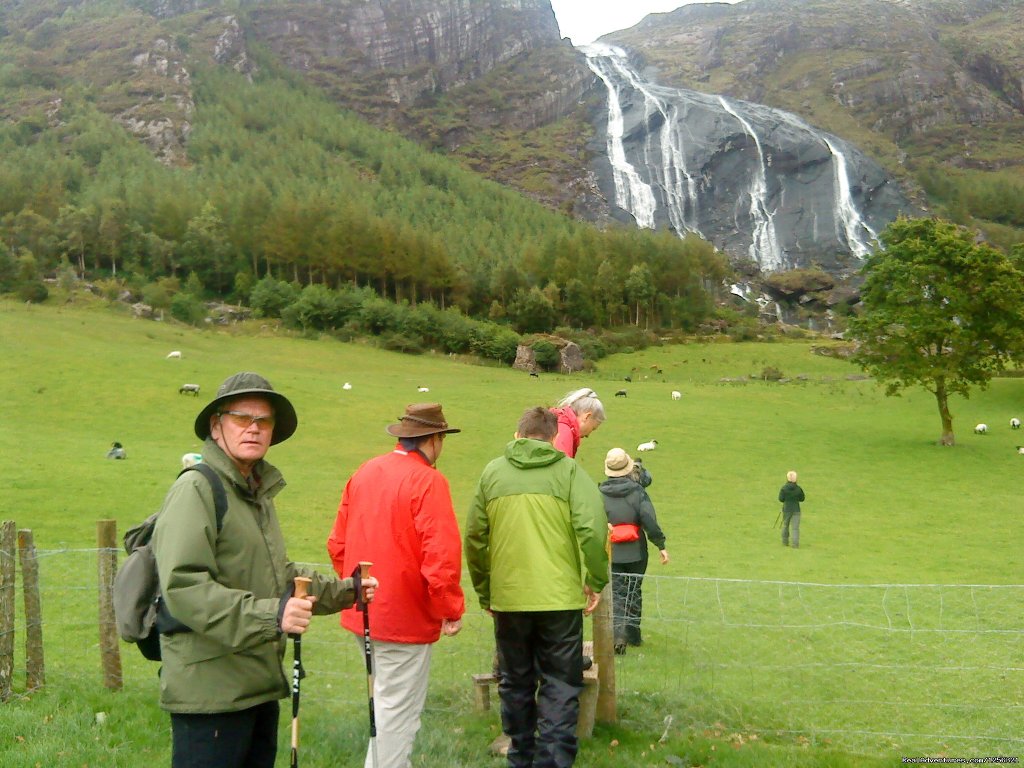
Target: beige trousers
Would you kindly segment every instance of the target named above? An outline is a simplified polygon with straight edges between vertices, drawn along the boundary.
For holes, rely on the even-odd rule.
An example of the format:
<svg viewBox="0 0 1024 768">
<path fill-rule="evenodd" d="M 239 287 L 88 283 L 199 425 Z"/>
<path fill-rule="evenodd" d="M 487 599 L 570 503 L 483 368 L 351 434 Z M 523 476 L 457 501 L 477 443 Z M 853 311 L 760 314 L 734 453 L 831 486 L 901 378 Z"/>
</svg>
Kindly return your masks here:
<svg viewBox="0 0 1024 768">
<path fill-rule="evenodd" d="M 374 764 L 372 742 L 368 747 L 364 768 L 409 768 L 415 738 L 421 724 L 420 717 L 426 700 L 432 646 L 428 644 L 406 644 L 373 641 L 374 678 L 374 704 L 377 735 L 376 741 L 378 764 Z M 362 637 L 358 640 L 362 651 Z"/>
</svg>

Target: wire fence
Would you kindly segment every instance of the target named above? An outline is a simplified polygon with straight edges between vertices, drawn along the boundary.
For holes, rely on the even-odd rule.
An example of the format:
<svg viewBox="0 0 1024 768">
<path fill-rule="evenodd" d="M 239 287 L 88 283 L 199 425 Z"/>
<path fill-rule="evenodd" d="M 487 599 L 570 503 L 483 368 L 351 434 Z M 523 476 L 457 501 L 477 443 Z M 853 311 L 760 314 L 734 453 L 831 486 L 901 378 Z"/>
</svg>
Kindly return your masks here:
<svg viewBox="0 0 1024 768">
<path fill-rule="evenodd" d="M 863 752 L 965 750 L 975 754 L 1021 755 L 1024 748 L 1024 585 L 836 585 L 649 575 L 643 581 L 642 645 L 615 657 L 619 721 L 646 731 L 705 732 L 738 740 L 773 738 Z M 98 620 L 98 549 L 38 550 L 39 576 L 47 681 L 53 687 L 70 678 L 102 682 Z M 459 715 L 473 709 L 472 674 L 491 671 L 494 647 L 491 620 L 468 595 L 463 631 L 455 638 L 443 638 L 434 648 L 428 709 Z M 302 642 L 309 681 L 303 687 L 304 698 L 330 708 L 340 697 L 366 689 L 360 639 L 338 627 L 336 617 L 319 618 Z M 156 665 L 122 643 L 123 674 L 127 684 L 152 685 L 154 705 L 157 697 Z M 21 646 L 15 646 L 14 695 L 25 689 Z M 27 625 L 19 606 L 13 633 L 23 639 Z M 326 564 L 310 564 L 328 573 Z"/>
</svg>

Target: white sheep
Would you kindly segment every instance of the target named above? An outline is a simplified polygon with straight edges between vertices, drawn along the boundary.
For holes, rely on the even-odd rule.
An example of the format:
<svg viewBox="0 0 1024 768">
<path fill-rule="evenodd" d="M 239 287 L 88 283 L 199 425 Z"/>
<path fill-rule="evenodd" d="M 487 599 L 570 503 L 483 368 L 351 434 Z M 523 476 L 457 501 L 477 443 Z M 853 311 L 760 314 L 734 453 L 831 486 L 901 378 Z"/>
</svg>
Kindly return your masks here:
<svg viewBox="0 0 1024 768">
<path fill-rule="evenodd" d="M 115 441 L 106 454 L 106 458 L 110 459 L 121 460 L 126 459 L 126 451 L 120 442 Z"/>
<path fill-rule="evenodd" d="M 181 351 L 175 350 L 170 352 L 166 355 L 166 359 L 181 359 L 182 355 Z"/>
<path fill-rule="evenodd" d="M 652 440 L 647 442 L 642 443 L 637 446 L 637 451 L 640 452 L 652 451 L 656 449 L 657 445 L 657 440 Z"/>
<path fill-rule="evenodd" d="M 1010 425 L 1011 429 L 1019 429 L 1021 426 L 1021 422 L 1019 418 L 1014 417 L 1010 419 Z"/>
<path fill-rule="evenodd" d="M 192 383 L 187 383 L 182 385 L 179 389 L 179 394 L 192 394 L 198 398 L 200 391 L 200 385 Z"/>
<path fill-rule="evenodd" d="M 1018 454 L 1023 455 L 1024 455 L 1024 446 L 1016 446 L 1016 450 Z"/>
<path fill-rule="evenodd" d="M 190 452 L 184 454 L 181 459 L 182 468 L 187 469 L 194 466 L 202 461 L 202 455 L 199 453 Z"/>
<path fill-rule="evenodd" d="M 424 386 L 417 387 L 417 391 L 421 393 L 426 393 L 430 391 L 428 387 Z"/>
<path fill-rule="evenodd" d="M 347 382 L 345 382 L 342 387 L 342 389 L 347 391 L 352 389 L 352 387 L 351 383 Z"/>
<path fill-rule="evenodd" d="M 679 391 L 673 391 L 672 390 L 671 395 L 672 400 L 680 400 L 681 398 L 681 392 Z"/>
<path fill-rule="evenodd" d="M 974 428 L 974 434 L 983 434 L 987 433 L 988 429 L 987 424 L 979 423 Z"/>
</svg>

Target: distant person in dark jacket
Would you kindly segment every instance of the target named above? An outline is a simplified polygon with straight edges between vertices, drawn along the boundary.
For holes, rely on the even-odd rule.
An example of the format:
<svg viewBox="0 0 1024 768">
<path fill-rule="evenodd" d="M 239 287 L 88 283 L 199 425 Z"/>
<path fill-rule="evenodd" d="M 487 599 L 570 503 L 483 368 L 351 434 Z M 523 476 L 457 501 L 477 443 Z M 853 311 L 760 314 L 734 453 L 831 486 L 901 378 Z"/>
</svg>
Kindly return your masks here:
<svg viewBox="0 0 1024 768">
<path fill-rule="evenodd" d="M 793 548 L 799 548 L 799 531 L 801 512 L 800 503 L 806 500 L 803 489 L 797 483 L 797 473 L 790 470 L 787 474 L 787 481 L 779 491 L 778 500 L 783 504 L 782 513 L 783 518 L 782 531 L 782 544 L 789 547 L 791 539 Z"/>
<path fill-rule="evenodd" d="M 640 646 L 642 642 L 640 627 L 642 611 L 642 580 L 648 566 L 648 538 L 658 548 L 662 565 L 669 563 L 669 555 L 665 547 L 665 536 L 657 521 L 654 507 L 643 486 L 650 484 L 650 475 L 644 470 L 637 472 L 637 464 L 622 448 L 613 448 L 606 454 L 605 467 L 606 479 L 600 485 L 612 540 L 613 639 L 615 653 L 624 655 L 627 645 Z"/>
</svg>

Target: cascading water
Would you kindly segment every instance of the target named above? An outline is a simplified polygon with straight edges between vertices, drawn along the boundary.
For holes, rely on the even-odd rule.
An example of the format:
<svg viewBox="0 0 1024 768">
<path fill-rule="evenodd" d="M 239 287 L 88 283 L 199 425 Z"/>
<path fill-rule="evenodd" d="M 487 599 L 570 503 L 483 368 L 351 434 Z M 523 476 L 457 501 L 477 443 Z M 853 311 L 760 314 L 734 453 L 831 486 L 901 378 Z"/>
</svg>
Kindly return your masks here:
<svg viewBox="0 0 1024 768">
<path fill-rule="evenodd" d="M 658 206 L 652 187 L 657 186 L 665 196 L 665 205 L 670 224 L 678 232 L 699 232 L 696 219 L 698 180 L 687 169 L 683 138 L 684 122 L 680 120 L 678 107 L 656 93 L 656 86 L 646 83 L 629 65 L 626 53 L 621 48 L 600 44 L 592 44 L 581 48 L 587 57 L 588 65 L 606 85 L 609 95 L 608 145 L 610 159 L 614 151 L 613 171 L 619 174 L 616 178 L 616 201 L 619 205 L 619 177 L 623 179 L 629 188 L 625 198 L 643 203 L 635 209 L 621 206 L 637 219 L 651 222 L 640 226 L 654 227 L 654 212 Z M 642 125 L 650 125 L 655 115 L 660 118 L 661 127 L 658 133 L 647 132 L 643 148 L 643 169 L 651 174 L 653 185 L 646 184 L 650 197 L 643 193 L 639 197 L 633 192 L 642 171 L 627 161 L 622 139 L 624 128 L 624 112 L 621 90 L 617 82 L 642 95 L 644 106 Z"/>
<path fill-rule="evenodd" d="M 585 48 L 588 65 L 606 85 L 608 92 L 608 115 L 607 138 L 608 155 L 615 183 L 616 205 L 632 214 L 638 226 L 644 228 L 655 228 L 654 214 L 657 204 L 651 185 L 642 180 L 639 169 L 633 166 L 627 158 L 623 141 L 625 121 L 619 89 L 610 71 L 615 69 L 614 58 L 605 46 L 600 46 L 601 52 L 595 51 L 594 55 L 603 57 L 595 60 Z"/>
<path fill-rule="evenodd" d="M 871 252 L 871 240 L 877 237 L 868 220 L 887 222 L 911 207 L 877 164 L 839 140 L 810 126 L 795 115 L 748 102 L 653 84 L 636 71 L 621 48 L 597 44 L 583 47 L 589 66 L 607 89 L 607 150 L 611 176 L 604 176 L 608 196 L 641 227 L 668 226 L 681 237 L 694 231 L 737 257 L 750 257 L 764 270 L 771 271 L 819 263 L 850 269 L 850 257 L 860 260 Z"/>
<path fill-rule="evenodd" d="M 855 206 L 852 198 L 845 156 L 828 136 L 822 136 L 832 155 L 835 178 L 837 204 L 836 209 L 837 223 L 843 227 L 847 244 L 857 257 L 863 259 L 872 252 L 870 241 L 878 239 L 878 234 L 864 220 Z M 863 239 L 864 232 L 869 236 L 869 242 Z"/>
<path fill-rule="evenodd" d="M 751 259 L 770 272 L 784 267 L 784 257 L 778 243 L 774 221 L 774 211 L 768 210 L 767 163 L 761 143 L 756 132 L 749 122 L 740 115 L 724 97 L 719 96 L 718 101 L 726 112 L 734 117 L 741 125 L 746 133 L 753 139 L 758 156 L 749 190 L 750 203 L 749 214 L 753 227 L 752 241 L 748 250 Z"/>
</svg>

